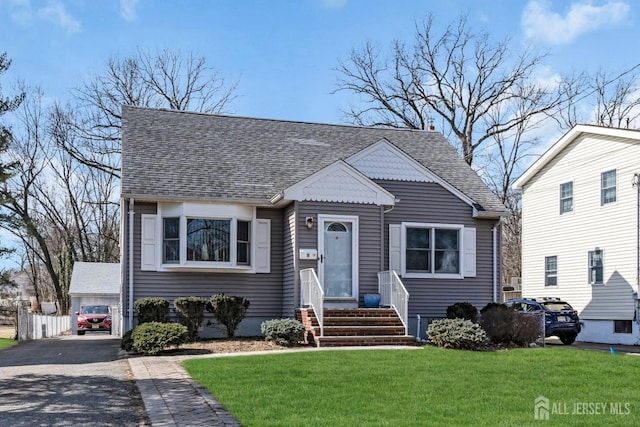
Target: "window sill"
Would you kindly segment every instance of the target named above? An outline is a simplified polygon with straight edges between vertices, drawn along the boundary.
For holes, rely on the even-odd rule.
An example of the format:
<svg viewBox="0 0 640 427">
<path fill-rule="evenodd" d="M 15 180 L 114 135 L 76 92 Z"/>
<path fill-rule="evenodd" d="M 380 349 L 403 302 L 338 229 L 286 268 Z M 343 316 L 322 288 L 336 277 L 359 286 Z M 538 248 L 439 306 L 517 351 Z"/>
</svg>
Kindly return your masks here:
<svg viewBox="0 0 640 427">
<path fill-rule="evenodd" d="M 464 279 L 464 275 L 459 274 L 427 273 L 405 273 L 400 277 L 405 278 L 419 278 L 440 279 Z"/>
</svg>

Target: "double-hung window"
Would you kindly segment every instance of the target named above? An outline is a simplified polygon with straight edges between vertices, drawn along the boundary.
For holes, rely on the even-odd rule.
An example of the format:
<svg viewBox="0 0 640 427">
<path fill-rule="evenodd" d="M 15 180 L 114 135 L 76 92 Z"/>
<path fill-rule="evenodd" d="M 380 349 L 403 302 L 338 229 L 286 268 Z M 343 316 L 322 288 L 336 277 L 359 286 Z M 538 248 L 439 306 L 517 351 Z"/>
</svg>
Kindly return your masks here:
<svg viewBox="0 0 640 427">
<path fill-rule="evenodd" d="M 560 185 L 560 214 L 562 214 L 573 211 L 573 182 L 568 182 Z"/>
<path fill-rule="evenodd" d="M 601 173 L 601 205 L 612 203 L 617 201 L 616 193 L 616 169 Z"/>
<path fill-rule="evenodd" d="M 180 263 L 180 217 L 168 217 L 163 219 L 163 259 L 164 263 Z"/>
<path fill-rule="evenodd" d="M 403 273 L 419 275 L 461 275 L 461 227 L 440 225 L 433 226 L 418 224 L 407 224 L 404 228 L 404 264 Z"/>
<path fill-rule="evenodd" d="M 599 249 L 588 252 L 588 275 L 590 284 L 603 284 L 603 251 Z"/>
<path fill-rule="evenodd" d="M 545 286 L 557 286 L 557 256 L 549 256 L 545 258 Z"/>
</svg>

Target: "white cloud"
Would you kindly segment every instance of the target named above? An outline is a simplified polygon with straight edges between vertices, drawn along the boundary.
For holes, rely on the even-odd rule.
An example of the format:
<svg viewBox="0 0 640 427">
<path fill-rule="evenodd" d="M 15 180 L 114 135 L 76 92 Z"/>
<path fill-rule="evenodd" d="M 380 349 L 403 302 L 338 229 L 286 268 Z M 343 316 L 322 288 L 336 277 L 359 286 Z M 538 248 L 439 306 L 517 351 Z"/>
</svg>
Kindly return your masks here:
<svg viewBox="0 0 640 427">
<path fill-rule="evenodd" d="M 551 10 L 551 2 L 544 0 L 530 0 L 524 9 L 521 20 L 521 24 L 527 37 L 552 44 L 569 44 L 582 34 L 624 22 L 626 17 L 630 10 L 629 4 L 621 1 L 610 1 L 600 6 L 595 6 L 590 2 L 583 2 L 573 3 L 564 16 Z"/>
<path fill-rule="evenodd" d="M 136 19 L 136 7 L 139 0 L 120 0 L 120 16 L 127 21 L 132 21 Z"/>
<path fill-rule="evenodd" d="M 67 30 L 68 32 L 73 33 L 79 32 L 81 28 L 80 23 L 71 15 L 67 11 L 63 3 L 57 0 L 51 0 L 47 6 L 39 9 L 38 12 L 38 16 L 43 19 L 47 20 Z"/>
</svg>

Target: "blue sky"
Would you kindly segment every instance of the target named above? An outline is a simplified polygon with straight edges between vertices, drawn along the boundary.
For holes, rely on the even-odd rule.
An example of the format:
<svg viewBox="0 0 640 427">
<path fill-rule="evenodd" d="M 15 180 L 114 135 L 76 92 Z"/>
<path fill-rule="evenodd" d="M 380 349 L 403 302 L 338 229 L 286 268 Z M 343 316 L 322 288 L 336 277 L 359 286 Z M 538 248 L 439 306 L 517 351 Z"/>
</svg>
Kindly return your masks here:
<svg viewBox="0 0 640 427">
<path fill-rule="evenodd" d="M 0 0 L 0 52 L 6 51 L 14 63 L 1 82 L 5 95 L 9 95 L 9 82 L 21 79 L 30 85 L 40 86 L 48 98 L 64 101 L 70 98 L 70 91 L 82 81 L 103 70 L 109 56 L 125 57 L 136 50 L 177 49 L 205 57 L 208 63 L 229 81 L 238 81 L 237 98 L 228 109 L 229 113 L 246 116 L 343 124 L 342 112 L 352 100 L 348 93 L 333 94 L 338 76 L 334 70 L 339 58 L 346 58 L 351 50 L 370 40 L 386 48 L 395 38 L 411 42 L 415 24 L 431 12 L 437 25 L 445 25 L 465 13 L 472 27 L 489 31 L 497 40 L 510 36 L 516 49 L 530 44 L 550 54 L 545 62 L 541 78 L 574 71 L 621 70 L 640 62 L 635 44 L 640 38 L 637 22 L 639 5 L 631 0 L 578 0 L 556 1 L 532 0 L 267 0 L 181 0 Z"/>
</svg>

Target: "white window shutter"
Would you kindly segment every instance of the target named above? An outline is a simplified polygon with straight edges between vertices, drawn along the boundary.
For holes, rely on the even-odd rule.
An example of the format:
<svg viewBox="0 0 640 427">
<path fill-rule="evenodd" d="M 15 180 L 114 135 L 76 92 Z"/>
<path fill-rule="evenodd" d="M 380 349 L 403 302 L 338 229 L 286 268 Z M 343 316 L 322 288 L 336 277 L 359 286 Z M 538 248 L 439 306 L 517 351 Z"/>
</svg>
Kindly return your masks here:
<svg viewBox="0 0 640 427">
<path fill-rule="evenodd" d="M 145 214 L 141 214 L 141 270 L 146 271 L 153 271 L 157 270 L 157 250 L 159 243 L 157 234 L 156 221 L 157 215 Z"/>
<path fill-rule="evenodd" d="M 271 219 L 256 219 L 255 253 L 255 263 L 254 267 L 256 273 L 270 273 L 270 246 L 271 224 Z"/>
<path fill-rule="evenodd" d="M 389 270 L 394 270 L 397 274 L 401 274 L 401 256 L 402 252 L 401 243 L 401 234 L 402 226 L 399 224 L 389 224 Z"/>
<path fill-rule="evenodd" d="M 476 277 L 476 228 L 469 228 L 465 227 L 463 231 L 463 238 L 464 252 L 463 256 L 464 262 L 463 277 Z"/>
</svg>

